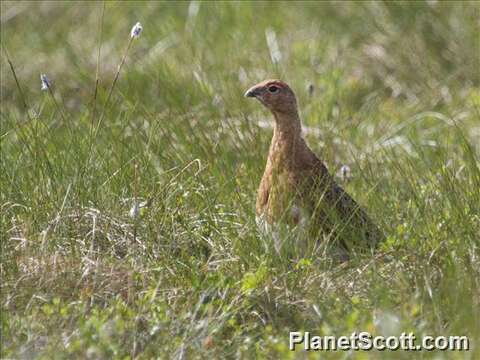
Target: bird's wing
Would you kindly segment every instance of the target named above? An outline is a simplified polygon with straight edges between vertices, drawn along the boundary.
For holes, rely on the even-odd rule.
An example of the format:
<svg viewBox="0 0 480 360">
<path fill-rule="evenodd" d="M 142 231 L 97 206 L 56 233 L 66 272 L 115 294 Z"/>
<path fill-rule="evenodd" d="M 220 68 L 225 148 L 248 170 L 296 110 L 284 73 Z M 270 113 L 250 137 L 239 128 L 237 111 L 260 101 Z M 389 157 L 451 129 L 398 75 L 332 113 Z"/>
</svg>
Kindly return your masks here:
<svg viewBox="0 0 480 360">
<path fill-rule="evenodd" d="M 320 228 L 333 233 L 340 238 L 342 244 L 349 249 L 367 245 L 372 248 L 383 238 L 383 234 L 367 214 L 345 190 L 337 184 L 324 165 L 317 157 L 315 163 L 311 170 L 307 188 L 310 193 L 306 196 L 317 222 Z"/>
</svg>

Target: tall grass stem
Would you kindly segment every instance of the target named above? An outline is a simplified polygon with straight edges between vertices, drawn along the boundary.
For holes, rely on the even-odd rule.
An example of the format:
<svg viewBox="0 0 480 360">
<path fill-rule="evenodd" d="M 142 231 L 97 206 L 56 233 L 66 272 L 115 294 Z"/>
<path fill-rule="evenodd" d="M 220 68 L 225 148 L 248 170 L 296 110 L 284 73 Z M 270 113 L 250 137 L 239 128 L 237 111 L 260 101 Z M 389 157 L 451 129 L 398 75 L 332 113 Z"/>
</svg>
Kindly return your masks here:
<svg viewBox="0 0 480 360">
<path fill-rule="evenodd" d="M 96 67 L 95 84 L 94 91 L 92 108 L 91 127 L 91 135 L 92 137 L 94 127 L 96 112 L 96 103 L 98 91 L 99 81 L 99 72 L 101 52 L 101 47 L 103 35 L 103 26 L 105 9 L 106 5 L 105 1 L 103 1 L 102 11 L 100 19 L 99 29 L 98 44 Z"/>
</svg>

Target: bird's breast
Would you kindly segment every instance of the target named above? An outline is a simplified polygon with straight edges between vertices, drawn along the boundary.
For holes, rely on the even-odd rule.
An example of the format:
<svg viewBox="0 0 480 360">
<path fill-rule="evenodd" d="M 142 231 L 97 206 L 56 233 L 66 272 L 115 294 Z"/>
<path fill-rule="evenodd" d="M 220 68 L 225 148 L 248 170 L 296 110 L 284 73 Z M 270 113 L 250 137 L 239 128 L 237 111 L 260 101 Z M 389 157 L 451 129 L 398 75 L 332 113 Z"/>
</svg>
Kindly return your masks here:
<svg viewBox="0 0 480 360">
<path fill-rule="evenodd" d="M 297 179 L 289 173 L 270 173 L 262 180 L 257 197 L 257 205 L 256 209 L 257 217 L 263 217 L 267 223 L 281 222 L 294 226 L 304 222 L 303 218 L 305 217 L 306 213 L 303 209 L 301 201 L 301 194 L 299 185 Z"/>
</svg>

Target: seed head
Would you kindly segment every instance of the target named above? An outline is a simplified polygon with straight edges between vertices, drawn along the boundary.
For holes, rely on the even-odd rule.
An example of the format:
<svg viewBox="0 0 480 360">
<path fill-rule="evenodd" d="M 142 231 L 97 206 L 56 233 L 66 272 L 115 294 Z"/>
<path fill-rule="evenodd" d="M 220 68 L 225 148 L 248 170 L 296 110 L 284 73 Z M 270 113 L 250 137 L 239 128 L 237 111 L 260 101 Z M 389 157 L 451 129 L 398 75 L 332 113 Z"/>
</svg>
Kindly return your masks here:
<svg viewBox="0 0 480 360">
<path fill-rule="evenodd" d="M 343 165 L 340 169 L 339 174 L 341 179 L 345 182 L 351 179 L 352 175 L 351 174 L 351 170 L 349 166 L 347 165 Z"/>
<path fill-rule="evenodd" d="M 131 32 L 131 38 L 135 38 L 134 39 L 139 37 L 143 29 L 143 28 L 140 22 L 138 22 L 132 27 Z"/>
<path fill-rule="evenodd" d="M 140 208 L 139 209 L 139 205 L 136 201 L 133 206 L 131 208 L 129 213 L 130 217 L 135 219 L 136 218 L 138 217 Z"/>
<path fill-rule="evenodd" d="M 135 200 L 133 205 L 130 209 L 129 214 L 131 218 L 135 219 L 143 214 L 145 208 L 149 206 L 151 202 L 150 200 L 140 202 L 136 200 Z"/>
<path fill-rule="evenodd" d="M 47 90 L 51 87 L 51 83 L 46 74 L 42 74 L 40 75 L 41 83 L 41 90 L 43 91 Z"/>
</svg>

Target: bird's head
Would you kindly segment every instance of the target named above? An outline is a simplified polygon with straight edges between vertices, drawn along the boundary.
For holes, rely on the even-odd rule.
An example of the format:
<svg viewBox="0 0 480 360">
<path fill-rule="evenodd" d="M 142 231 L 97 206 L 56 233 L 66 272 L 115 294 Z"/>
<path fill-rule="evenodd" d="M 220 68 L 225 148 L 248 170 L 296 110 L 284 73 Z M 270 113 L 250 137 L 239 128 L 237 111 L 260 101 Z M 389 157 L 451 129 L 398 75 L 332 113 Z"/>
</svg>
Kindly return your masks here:
<svg viewBox="0 0 480 360">
<path fill-rule="evenodd" d="M 267 108 L 274 113 L 281 113 L 288 114 L 297 112 L 297 104 L 294 92 L 291 89 L 286 83 L 280 80 L 265 80 L 253 86 L 245 92 L 245 97 L 252 97 L 256 98 Z"/>
</svg>

